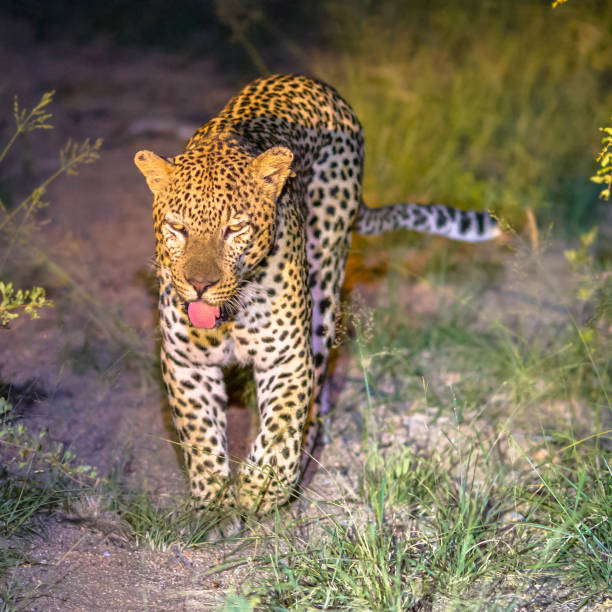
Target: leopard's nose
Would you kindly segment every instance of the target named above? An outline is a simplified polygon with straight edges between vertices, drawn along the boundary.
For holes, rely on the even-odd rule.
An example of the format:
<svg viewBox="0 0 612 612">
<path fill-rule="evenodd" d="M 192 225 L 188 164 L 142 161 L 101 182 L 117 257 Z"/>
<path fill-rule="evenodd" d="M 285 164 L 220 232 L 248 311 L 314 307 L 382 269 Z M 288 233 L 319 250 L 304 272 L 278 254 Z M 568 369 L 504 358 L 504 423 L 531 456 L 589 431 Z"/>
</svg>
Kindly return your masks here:
<svg viewBox="0 0 612 612">
<path fill-rule="evenodd" d="M 201 298 L 203 294 L 208 288 L 212 286 L 218 282 L 218 280 L 211 281 L 207 280 L 200 281 L 188 278 L 187 280 L 192 286 L 195 290 L 199 298 Z"/>
</svg>

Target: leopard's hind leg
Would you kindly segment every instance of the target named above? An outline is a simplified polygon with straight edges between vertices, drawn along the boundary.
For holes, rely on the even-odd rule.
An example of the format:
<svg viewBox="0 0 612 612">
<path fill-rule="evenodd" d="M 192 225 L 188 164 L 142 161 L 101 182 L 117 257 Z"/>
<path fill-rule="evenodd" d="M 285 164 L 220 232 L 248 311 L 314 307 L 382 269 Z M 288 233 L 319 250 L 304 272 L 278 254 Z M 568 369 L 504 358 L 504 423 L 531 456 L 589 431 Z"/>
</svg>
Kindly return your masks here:
<svg viewBox="0 0 612 612">
<path fill-rule="evenodd" d="M 326 379 L 330 350 L 334 341 L 336 321 L 351 235 L 350 230 L 358 211 L 361 194 L 361 181 L 363 162 L 363 140 L 360 132 L 347 132 L 340 134 L 322 150 L 318 161 L 313 166 L 312 178 L 307 191 L 308 214 L 307 219 L 307 256 L 309 267 L 309 283 L 312 296 L 312 341 L 315 372 L 313 401 L 303 443 L 303 468 L 307 464 L 317 437 L 321 421 L 330 409 L 328 385 Z"/>
</svg>

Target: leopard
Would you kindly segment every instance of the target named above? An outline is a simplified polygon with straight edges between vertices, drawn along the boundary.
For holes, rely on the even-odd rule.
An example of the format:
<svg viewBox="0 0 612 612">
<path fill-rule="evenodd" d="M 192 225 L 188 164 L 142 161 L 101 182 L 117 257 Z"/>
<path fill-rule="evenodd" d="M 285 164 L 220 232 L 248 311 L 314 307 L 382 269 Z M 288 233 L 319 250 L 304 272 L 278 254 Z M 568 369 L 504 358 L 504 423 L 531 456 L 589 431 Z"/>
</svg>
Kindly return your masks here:
<svg viewBox="0 0 612 612">
<path fill-rule="evenodd" d="M 256 79 L 231 99 L 223 109 L 194 133 L 181 154 L 165 158 L 145 149 L 136 153 L 134 160 L 153 195 L 153 218 L 156 241 L 155 257 L 159 292 L 159 318 L 161 334 L 161 371 L 188 474 L 191 494 L 202 507 L 214 505 L 260 516 L 287 502 L 296 490 L 315 443 L 321 423 L 330 410 L 329 385 L 326 378 L 352 233 L 373 235 L 398 229 L 414 230 L 464 241 L 490 240 L 500 234 L 498 221 L 487 212 L 461 210 L 440 204 L 421 205 L 409 202 L 369 208 L 363 200 L 364 139 L 362 127 L 353 109 L 332 86 L 309 76 L 279 74 Z M 252 368 L 259 415 L 259 429 L 246 458 L 233 470 L 228 456 L 227 423 L 228 394 L 223 369 L 234 362 Z"/>
</svg>

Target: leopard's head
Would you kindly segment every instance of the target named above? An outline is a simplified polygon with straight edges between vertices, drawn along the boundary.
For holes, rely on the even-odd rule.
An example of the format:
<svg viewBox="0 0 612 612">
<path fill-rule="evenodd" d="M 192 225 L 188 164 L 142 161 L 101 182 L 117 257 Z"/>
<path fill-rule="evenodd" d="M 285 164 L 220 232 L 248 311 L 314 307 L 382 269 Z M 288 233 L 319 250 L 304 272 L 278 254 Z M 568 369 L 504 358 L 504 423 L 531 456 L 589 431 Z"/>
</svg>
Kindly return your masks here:
<svg viewBox="0 0 612 612">
<path fill-rule="evenodd" d="M 173 159 L 166 160 L 149 151 L 139 151 L 134 162 L 143 174 L 154 196 L 153 213 L 158 264 L 169 271 L 175 291 L 187 305 L 190 321 L 198 327 L 215 327 L 225 307 L 236 297 L 241 283 L 269 252 L 274 241 L 276 220 L 276 202 L 291 172 L 292 152 L 284 147 L 273 147 L 255 156 L 235 141 L 225 138 L 207 139 Z"/>
</svg>

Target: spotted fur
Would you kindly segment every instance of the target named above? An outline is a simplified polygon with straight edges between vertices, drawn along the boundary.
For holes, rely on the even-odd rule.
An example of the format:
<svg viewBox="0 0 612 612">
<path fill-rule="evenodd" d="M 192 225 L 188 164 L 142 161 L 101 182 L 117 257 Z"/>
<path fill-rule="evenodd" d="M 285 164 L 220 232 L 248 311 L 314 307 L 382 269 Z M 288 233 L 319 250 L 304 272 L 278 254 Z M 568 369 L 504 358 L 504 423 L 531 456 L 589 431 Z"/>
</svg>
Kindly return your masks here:
<svg viewBox="0 0 612 612">
<path fill-rule="evenodd" d="M 254 81 L 227 104 L 220 114 L 195 132 L 182 154 L 166 160 L 147 150 L 136 154 L 135 161 L 155 196 L 153 209 L 160 294 L 159 308 L 162 339 L 162 369 L 179 437 L 183 443 L 193 496 L 205 502 L 237 503 L 242 509 L 264 512 L 288 499 L 299 477 L 302 458 L 307 456 L 315 439 L 318 419 L 328 410 L 324 383 L 351 231 L 372 234 L 399 228 L 414 229 L 466 240 L 491 239 L 498 231 L 488 214 L 458 211 L 447 207 L 404 204 L 369 210 L 361 200 L 364 147 L 362 128 L 352 109 L 331 86 L 306 77 L 278 75 Z M 221 367 L 236 361 L 253 365 L 261 423 L 259 433 L 231 488 L 226 435 L 226 394 Z M 200 300 L 220 310 L 213 329 L 199 329 L 190 324 L 185 305 Z"/>
</svg>

